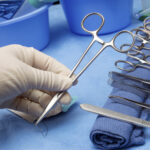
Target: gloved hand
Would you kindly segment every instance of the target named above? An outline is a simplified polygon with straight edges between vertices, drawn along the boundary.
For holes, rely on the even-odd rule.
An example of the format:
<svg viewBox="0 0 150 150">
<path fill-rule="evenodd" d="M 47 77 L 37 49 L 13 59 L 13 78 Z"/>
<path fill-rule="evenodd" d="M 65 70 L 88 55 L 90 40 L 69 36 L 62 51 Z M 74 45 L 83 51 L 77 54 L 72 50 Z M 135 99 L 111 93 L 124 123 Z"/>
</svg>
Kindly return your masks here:
<svg viewBox="0 0 150 150">
<path fill-rule="evenodd" d="M 0 48 L 0 108 L 8 108 L 24 112 L 30 115 L 35 118 L 39 117 L 56 92 L 67 90 L 72 84 L 73 80 L 67 77 L 70 72 L 70 70 L 60 63 L 53 58 L 42 53 L 30 47 L 26 47 L 18 45 L 10 45 L 5 47 Z M 48 113 L 47 117 L 57 114 L 61 112 L 61 104 L 69 104 L 71 100 L 70 94 L 66 93 L 59 102 L 53 110 Z"/>
</svg>

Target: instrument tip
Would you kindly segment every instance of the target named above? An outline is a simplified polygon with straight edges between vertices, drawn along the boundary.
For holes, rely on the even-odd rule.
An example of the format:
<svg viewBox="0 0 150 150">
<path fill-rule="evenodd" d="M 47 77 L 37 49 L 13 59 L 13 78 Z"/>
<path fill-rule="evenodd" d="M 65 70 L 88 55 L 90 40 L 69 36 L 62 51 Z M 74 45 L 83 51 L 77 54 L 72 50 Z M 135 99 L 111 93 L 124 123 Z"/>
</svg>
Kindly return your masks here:
<svg viewBox="0 0 150 150">
<path fill-rule="evenodd" d="M 80 104 L 80 106 L 83 110 L 87 110 L 87 109 L 89 105 L 90 104 Z"/>
<path fill-rule="evenodd" d="M 82 108 L 83 110 L 84 104 L 80 104 L 80 108 Z"/>
</svg>

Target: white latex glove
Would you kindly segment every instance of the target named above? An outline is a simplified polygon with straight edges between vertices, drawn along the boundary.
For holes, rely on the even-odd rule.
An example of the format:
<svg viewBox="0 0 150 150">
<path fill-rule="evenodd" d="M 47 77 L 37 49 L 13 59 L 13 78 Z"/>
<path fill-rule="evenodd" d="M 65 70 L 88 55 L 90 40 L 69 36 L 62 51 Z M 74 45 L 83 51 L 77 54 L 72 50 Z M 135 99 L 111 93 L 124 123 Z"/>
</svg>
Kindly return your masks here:
<svg viewBox="0 0 150 150">
<path fill-rule="evenodd" d="M 67 90 L 72 84 L 72 79 L 67 77 L 70 72 L 70 70 L 60 63 L 53 58 L 42 53 L 38 51 L 33 48 L 26 47 L 18 45 L 10 45 L 5 47 L 0 48 L 0 108 L 7 108 L 23 112 L 28 114 L 35 118 L 39 117 L 42 113 L 47 105 L 55 94 L 57 92 Z M 58 114 L 62 111 L 61 104 L 69 104 L 71 100 L 70 94 L 66 93 L 52 111 L 50 111 L 47 117 Z"/>
</svg>

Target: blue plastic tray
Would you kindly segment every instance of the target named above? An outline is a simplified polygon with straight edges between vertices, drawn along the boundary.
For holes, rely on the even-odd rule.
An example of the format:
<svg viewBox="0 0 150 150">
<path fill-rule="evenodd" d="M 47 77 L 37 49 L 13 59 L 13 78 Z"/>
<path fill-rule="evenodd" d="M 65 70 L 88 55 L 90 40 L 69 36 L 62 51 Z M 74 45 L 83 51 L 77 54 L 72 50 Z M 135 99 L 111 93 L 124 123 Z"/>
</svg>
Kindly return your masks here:
<svg viewBox="0 0 150 150">
<path fill-rule="evenodd" d="M 41 50 L 46 47 L 49 42 L 50 38 L 50 34 L 48 14 L 48 7 L 50 6 L 44 6 L 40 8 L 32 11 L 19 17 L 4 21 L 0 22 L 0 46 L 3 46 L 11 44 L 20 44 L 26 46 L 33 47 L 39 50 Z"/>
</svg>

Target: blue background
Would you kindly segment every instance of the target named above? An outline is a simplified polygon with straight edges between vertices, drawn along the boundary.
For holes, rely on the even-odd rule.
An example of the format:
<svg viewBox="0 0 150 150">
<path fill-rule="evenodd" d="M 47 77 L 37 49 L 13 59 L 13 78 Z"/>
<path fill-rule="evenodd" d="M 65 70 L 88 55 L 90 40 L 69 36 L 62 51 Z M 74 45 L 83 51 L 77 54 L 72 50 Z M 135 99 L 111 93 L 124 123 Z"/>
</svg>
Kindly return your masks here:
<svg viewBox="0 0 150 150">
<path fill-rule="evenodd" d="M 70 109 L 67 113 L 63 113 L 55 117 L 53 117 L 43 121 L 40 125 L 40 129 L 22 119 L 17 116 L 6 110 L 0 110 L 0 150 L 66 150 L 94 150 L 95 148 L 91 142 L 89 138 L 89 134 L 94 122 L 96 118 L 96 115 L 91 113 L 86 112 L 80 109 L 79 104 L 83 103 L 87 103 L 99 106 L 103 106 L 108 96 L 112 89 L 107 83 L 109 71 L 118 71 L 114 66 L 114 62 L 118 59 L 125 59 L 125 55 L 117 52 L 110 48 L 107 48 L 96 60 L 88 70 L 81 77 L 77 86 L 73 87 L 69 90 L 72 96 L 77 98 L 77 102 Z M 71 69 L 73 68 L 81 54 L 86 49 L 92 38 L 93 37 L 87 36 L 82 36 L 76 35 L 70 32 L 69 28 L 62 9 L 61 6 L 52 6 L 49 12 L 51 33 L 51 40 L 47 48 L 43 50 L 43 52 L 55 58 L 64 64 Z M 145 145 L 136 147 L 128 148 L 134 150 L 140 150 L 149 149 L 150 145 L 150 130 L 146 129 L 145 133 L 146 143 Z M 83 62 L 84 65 L 99 49 L 99 44 L 95 44 L 85 60 Z M 142 24 L 133 18 L 132 24 L 125 30 L 130 30 Z M 105 41 L 109 41 L 113 37 L 115 33 L 107 35 L 100 36 Z M 82 64 L 80 68 L 83 66 Z"/>
</svg>

